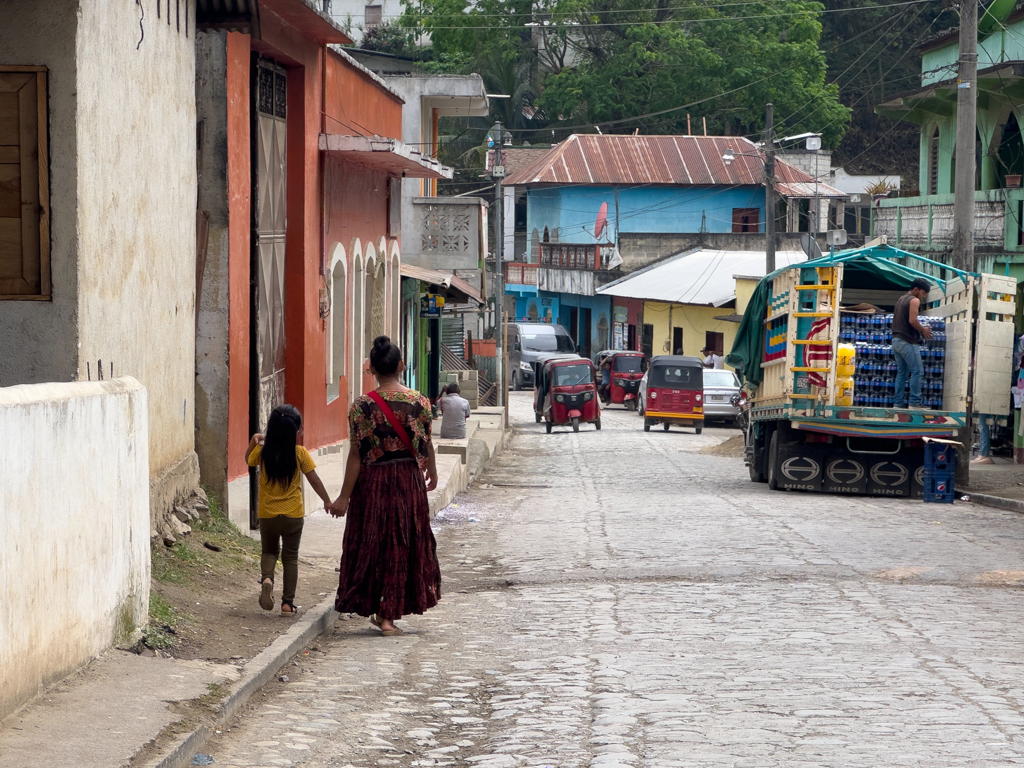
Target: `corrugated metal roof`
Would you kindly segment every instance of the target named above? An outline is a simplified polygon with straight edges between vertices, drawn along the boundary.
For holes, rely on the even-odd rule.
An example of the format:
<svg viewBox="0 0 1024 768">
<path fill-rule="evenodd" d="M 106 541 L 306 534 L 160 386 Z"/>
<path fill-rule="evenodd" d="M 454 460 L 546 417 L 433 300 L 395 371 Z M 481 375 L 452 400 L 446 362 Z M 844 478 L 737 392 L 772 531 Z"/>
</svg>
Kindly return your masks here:
<svg viewBox="0 0 1024 768">
<path fill-rule="evenodd" d="M 737 275 L 763 277 L 765 273 L 765 251 L 737 251 L 706 249 L 694 249 L 664 260 L 597 289 L 596 294 L 674 303 L 710 306 L 721 306 L 735 299 L 735 279 Z M 776 267 L 780 268 L 804 261 L 808 256 L 801 251 L 778 251 L 776 255 Z"/>
<path fill-rule="evenodd" d="M 527 167 L 507 177 L 504 183 L 508 186 L 543 184 L 632 185 L 759 186 L 764 183 L 764 155 L 754 143 L 744 137 L 704 136 L 579 135 L 574 134 L 537 159 Z M 802 191 L 795 184 L 809 184 L 817 187 L 817 195 L 824 197 L 844 197 L 842 192 L 822 183 L 816 185 L 813 177 L 780 160 L 776 160 L 776 176 L 781 191 L 784 184 L 790 192 Z M 727 165 L 721 157 L 730 149 L 736 158 Z M 792 197 L 814 197 L 814 191 L 807 195 L 782 193 Z"/>
</svg>

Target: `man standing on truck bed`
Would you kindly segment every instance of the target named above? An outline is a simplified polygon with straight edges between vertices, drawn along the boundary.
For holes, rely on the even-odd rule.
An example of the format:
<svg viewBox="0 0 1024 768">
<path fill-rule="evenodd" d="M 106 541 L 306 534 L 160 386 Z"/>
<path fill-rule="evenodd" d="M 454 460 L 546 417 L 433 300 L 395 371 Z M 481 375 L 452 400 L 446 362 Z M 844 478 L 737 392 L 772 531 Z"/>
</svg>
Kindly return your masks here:
<svg viewBox="0 0 1024 768">
<path fill-rule="evenodd" d="M 931 286 L 925 278 L 915 278 L 911 284 L 910 290 L 899 298 L 895 306 L 892 324 L 893 339 L 892 348 L 897 368 L 895 383 L 895 407 L 902 408 L 908 407 L 905 391 L 909 376 L 909 408 L 915 410 L 924 410 L 922 403 L 922 394 L 923 366 L 919 348 L 924 340 L 930 340 L 933 336 L 931 330 L 920 323 L 918 315 L 921 304 L 926 298 Z"/>
</svg>

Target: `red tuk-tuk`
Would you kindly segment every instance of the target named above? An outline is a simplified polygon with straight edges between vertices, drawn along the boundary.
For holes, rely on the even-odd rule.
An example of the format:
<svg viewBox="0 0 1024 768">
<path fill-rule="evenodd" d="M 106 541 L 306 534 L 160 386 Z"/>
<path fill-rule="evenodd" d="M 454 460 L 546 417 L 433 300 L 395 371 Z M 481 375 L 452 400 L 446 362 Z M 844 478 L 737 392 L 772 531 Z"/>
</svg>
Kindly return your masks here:
<svg viewBox="0 0 1024 768">
<path fill-rule="evenodd" d="M 703 364 L 700 358 L 688 356 L 676 356 L 662 355 L 651 358 L 647 371 L 640 383 L 639 402 L 640 413 L 644 418 L 644 431 L 650 431 L 651 426 L 661 423 L 667 432 L 671 425 L 694 427 L 697 434 L 702 432 L 704 416 L 703 409 Z"/>
<path fill-rule="evenodd" d="M 607 350 L 599 353 L 597 359 L 599 382 L 604 380 L 603 369 L 605 365 L 609 365 L 610 384 L 599 384 L 598 391 L 604 405 L 615 404 L 622 404 L 629 410 L 636 410 L 638 406 L 639 385 L 646 367 L 646 358 L 640 351 Z"/>
<path fill-rule="evenodd" d="M 553 426 L 572 425 L 574 432 L 578 432 L 580 422 L 593 423 L 597 430 L 601 428 L 600 412 L 595 381 L 595 369 L 591 360 L 575 355 L 549 355 L 538 357 L 534 363 L 535 375 L 534 409 L 536 422 L 545 421 L 547 433 L 551 433 Z"/>
</svg>

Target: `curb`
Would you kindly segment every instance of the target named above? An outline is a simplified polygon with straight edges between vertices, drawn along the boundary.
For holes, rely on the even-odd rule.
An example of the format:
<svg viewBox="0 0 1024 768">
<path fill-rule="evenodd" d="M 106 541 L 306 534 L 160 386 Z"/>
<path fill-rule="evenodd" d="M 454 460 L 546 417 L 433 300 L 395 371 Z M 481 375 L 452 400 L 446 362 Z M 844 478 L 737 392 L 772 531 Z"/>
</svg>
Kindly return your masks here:
<svg viewBox="0 0 1024 768">
<path fill-rule="evenodd" d="M 155 758 L 143 764 L 143 768 L 181 768 L 189 764 L 193 755 L 198 752 L 215 731 L 223 725 L 296 654 L 313 640 L 325 632 L 333 625 L 339 614 L 334 611 L 334 597 L 330 596 L 321 603 L 295 620 L 296 624 L 243 666 L 242 677 L 233 684 L 224 699 L 218 704 L 211 720 L 200 725 L 190 732 L 181 734 L 174 745 L 170 746 L 163 756 Z"/>
<path fill-rule="evenodd" d="M 1024 513 L 1024 501 L 1011 499 L 979 493 L 973 493 L 969 491 L 967 493 L 970 502 L 1021 513 Z"/>
</svg>

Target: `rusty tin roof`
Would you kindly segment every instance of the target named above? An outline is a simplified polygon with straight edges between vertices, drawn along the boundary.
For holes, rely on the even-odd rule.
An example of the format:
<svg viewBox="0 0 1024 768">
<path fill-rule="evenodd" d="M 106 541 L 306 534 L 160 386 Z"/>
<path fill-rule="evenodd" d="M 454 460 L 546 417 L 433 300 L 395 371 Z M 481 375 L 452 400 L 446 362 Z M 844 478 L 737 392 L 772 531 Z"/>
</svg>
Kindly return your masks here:
<svg viewBox="0 0 1024 768">
<path fill-rule="evenodd" d="M 742 137 L 714 136 L 696 136 L 584 135 L 574 134 L 539 157 L 530 164 L 507 177 L 506 186 L 555 184 L 610 185 L 756 186 L 764 184 L 764 153 L 751 141 Z M 779 193 L 789 197 L 846 197 L 842 191 L 816 181 L 812 176 L 780 160 L 775 161 Z M 736 158 L 727 165 L 721 157 L 730 149 Z"/>
</svg>

